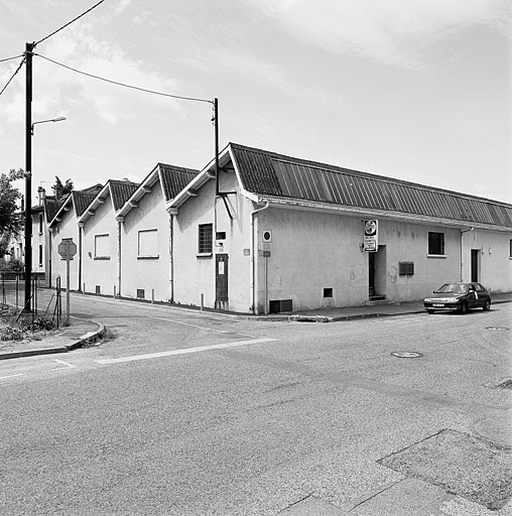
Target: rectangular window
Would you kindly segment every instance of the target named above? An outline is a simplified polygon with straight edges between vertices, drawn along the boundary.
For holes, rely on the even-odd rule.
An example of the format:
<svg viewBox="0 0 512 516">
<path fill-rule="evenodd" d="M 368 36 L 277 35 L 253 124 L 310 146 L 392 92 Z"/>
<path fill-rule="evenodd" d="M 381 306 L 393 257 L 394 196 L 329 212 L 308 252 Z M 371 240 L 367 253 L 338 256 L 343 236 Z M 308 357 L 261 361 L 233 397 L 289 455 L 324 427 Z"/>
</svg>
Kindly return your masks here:
<svg viewBox="0 0 512 516">
<path fill-rule="evenodd" d="M 140 230 L 138 233 L 138 258 L 159 258 L 158 249 L 158 229 L 149 229 L 147 230 Z"/>
<path fill-rule="evenodd" d="M 43 214 L 39 214 L 39 233 L 40 235 L 43 234 Z"/>
<path fill-rule="evenodd" d="M 94 259 L 110 259 L 109 244 L 109 234 L 103 234 L 101 235 L 95 235 L 94 240 Z"/>
<path fill-rule="evenodd" d="M 412 262 L 399 262 L 399 275 L 402 276 L 410 276 L 414 275 L 414 263 Z"/>
<path fill-rule="evenodd" d="M 432 232 L 428 232 L 428 255 L 438 255 L 445 256 L 445 237 L 444 233 Z"/>
<path fill-rule="evenodd" d="M 323 297 L 326 298 L 332 298 L 333 296 L 333 289 L 331 288 L 324 288 L 323 291 Z"/>
<path fill-rule="evenodd" d="M 212 238 L 213 224 L 202 224 L 198 226 L 198 254 L 212 254 L 213 250 L 213 242 Z"/>
<path fill-rule="evenodd" d="M 39 262 L 39 267 L 42 267 L 43 265 L 43 246 L 41 243 L 39 246 L 39 259 L 38 264 Z"/>
<path fill-rule="evenodd" d="M 512 258 L 512 238 L 510 241 L 510 250 L 509 257 Z"/>
<path fill-rule="evenodd" d="M 145 299 L 145 289 L 136 289 L 136 297 L 139 299 Z"/>
</svg>

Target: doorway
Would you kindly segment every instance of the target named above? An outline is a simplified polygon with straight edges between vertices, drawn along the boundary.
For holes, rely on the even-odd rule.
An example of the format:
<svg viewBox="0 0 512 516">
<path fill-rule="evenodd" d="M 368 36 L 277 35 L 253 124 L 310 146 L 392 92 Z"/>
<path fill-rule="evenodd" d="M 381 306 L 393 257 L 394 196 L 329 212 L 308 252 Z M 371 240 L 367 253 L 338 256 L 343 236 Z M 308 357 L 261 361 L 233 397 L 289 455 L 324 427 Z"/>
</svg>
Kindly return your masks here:
<svg viewBox="0 0 512 516">
<path fill-rule="evenodd" d="M 368 252 L 368 259 L 369 289 L 369 297 L 372 299 L 385 299 L 386 295 L 386 246 L 381 245 L 376 252 Z"/>
<path fill-rule="evenodd" d="M 228 309 L 228 268 L 229 258 L 227 254 L 216 254 L 216 296 L 215 307 L 219 309 Z"/>
<path fill-rule="evenodd" d="M 479 280 L 479 260 L 480 250 L 478 249 L 471 249 L 471 281 L 474 282 L 478 282 Z"/>
</svg>

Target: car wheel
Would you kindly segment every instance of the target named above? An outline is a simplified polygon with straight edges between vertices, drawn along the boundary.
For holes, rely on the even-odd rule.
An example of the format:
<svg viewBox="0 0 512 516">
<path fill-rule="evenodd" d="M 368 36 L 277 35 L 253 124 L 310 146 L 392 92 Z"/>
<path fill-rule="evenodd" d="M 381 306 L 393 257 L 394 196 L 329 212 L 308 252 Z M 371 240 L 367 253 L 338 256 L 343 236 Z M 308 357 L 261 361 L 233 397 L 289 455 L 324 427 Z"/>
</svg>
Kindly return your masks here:
<svg viewBox="0 0 512 516">
<path fill-rule="evenodd" d="M 489 311 L 491 307 L 491 302 L 488 298 L 483 305 L 483 310 L 485 311 Z"/>
<path fill-rule="evenodd" d="M 468 305 L 467 303 L 463 303 L 460 308 L 460 313 L 463 314 L 467 314 L 468 312 Z"/>
</svg>

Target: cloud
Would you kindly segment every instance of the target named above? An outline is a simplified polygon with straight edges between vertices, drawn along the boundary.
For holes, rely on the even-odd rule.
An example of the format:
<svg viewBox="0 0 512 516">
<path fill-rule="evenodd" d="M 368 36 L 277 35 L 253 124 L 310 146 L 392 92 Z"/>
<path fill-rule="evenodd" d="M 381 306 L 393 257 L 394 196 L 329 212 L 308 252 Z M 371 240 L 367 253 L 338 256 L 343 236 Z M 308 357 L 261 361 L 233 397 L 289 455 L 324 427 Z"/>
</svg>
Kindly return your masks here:
<svg viewBox="0 0 512 516">
<path fill-rule="evenodd" d="M 385 0 L 346 0 L 335 2 L 331 0 L 261 0 L 260 7 L 283 28 L 297 37 L 332 53 L 353 53 L 363 55 L 375 61 L 407 67 L 423 67 L 422 50 L 427 46 L 445 37 L 454 31 L 461 30 L 477 24 L 487 24 L 506 34 L 509 28 L 506 20 L 510 21 L 510 6 L 506 0 Z"/>
<path fill-rule="evenodd" d="M 76 106 L 87 107 L 99 118 L 112 124 L 135 118 L 145 111 L 157 108 L 167 107 L 180 116 L 180 109 L 175 100 L 132 90 L 111 84 L 67 70 L 47 61 L 35 55 L 33 61 L 33 86 L 34 90 L 33 117 L 66 115 L 60 111 Z M 36 46 L 36 53 L 85 72 L 149 90 L 173 94 L 176 89 L 176 84 L 172 79 L 166 78 L 143 62 L 134 59 L 125 54 L 122 48 L 112 41 L 100 41 L 93 36 L 91 26 L 83 24 L 78 28 L 70 27 L 66 33 L 61 33 L 58 38 L 50 39 L 41 50 Z M 24 67 L 16 78 L 16 87 L 12 83 L 11 101 L 4 107 L 4 115 L 9 122 L 19 121 L 25 110 L 24 76 L 25 72 Z"/>
</svg>

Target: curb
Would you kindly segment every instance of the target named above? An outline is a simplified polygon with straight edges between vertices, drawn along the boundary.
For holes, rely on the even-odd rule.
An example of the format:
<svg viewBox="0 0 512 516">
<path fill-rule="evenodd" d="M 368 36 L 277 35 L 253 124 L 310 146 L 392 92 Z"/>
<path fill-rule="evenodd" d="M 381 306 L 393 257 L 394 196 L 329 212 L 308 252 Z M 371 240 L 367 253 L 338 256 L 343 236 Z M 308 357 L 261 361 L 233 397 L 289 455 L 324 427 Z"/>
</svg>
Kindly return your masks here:
<svg viewBox="0 0 512 516">
<path fill-rule="evenodd" d="M 100 340 L 105 332 L 106 328 L 103 324 L 98 323 L 94 321 L 88 321 L 98 325 L 98 329 L 92 332 L 89 332 L 79 337 L 76 341 L 69 345 L 50 348 L 32 349 L 10 352 L 0 353 L 0 360 L 5 360 L 37 356 L 41 356 L 55 354 L 66 353 L 80 348 L 87 344 L 92 344 Z"/>
</svg>

